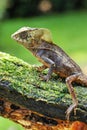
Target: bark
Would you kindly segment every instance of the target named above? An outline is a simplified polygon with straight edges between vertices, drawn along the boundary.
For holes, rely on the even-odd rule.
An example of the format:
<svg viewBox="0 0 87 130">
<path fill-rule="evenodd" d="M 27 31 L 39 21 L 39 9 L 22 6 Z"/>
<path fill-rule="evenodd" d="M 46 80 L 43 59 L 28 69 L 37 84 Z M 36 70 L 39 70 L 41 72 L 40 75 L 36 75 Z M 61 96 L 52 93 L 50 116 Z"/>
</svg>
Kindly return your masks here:
<svg viewBox="0 0 87 130">
<path fill-rule="evenodd" d="M 64 127 L 70 127 L 73 121 L 77 121 L 75 120 L 81 121 L 87 124 L 87 88 L 79 85 L 74 85 L 74 88 L 76 92 L 79 103 L 78 107 L 76 111 L 76 115 L 72 112 L 70 116 L 70 122 L 66 122 L 66 115 L 65 113 L 70 104 L 72 104 L 72 100 L 65 83 L 63 79 L 59 78 L 57 75 L 53 74 L 52 78 L 47 82 L 42 81 L 40 76 L 41 72 L 38 72 L 35 66 L 30 65 L 19 59 L 15 57 L 13 57 L 8 54 L 7 54 L 0 52 L 0 115 L 4 117 L 8 118 L 22 125 L 27 130 L 31 129 L 34 130 L 40 130 L 38 129 L 45 130 L 57 130 L 61 129 L 63 130 Z M 43 71 L 42 75 L 47 73 L 47 71 Z"/>
</svg>

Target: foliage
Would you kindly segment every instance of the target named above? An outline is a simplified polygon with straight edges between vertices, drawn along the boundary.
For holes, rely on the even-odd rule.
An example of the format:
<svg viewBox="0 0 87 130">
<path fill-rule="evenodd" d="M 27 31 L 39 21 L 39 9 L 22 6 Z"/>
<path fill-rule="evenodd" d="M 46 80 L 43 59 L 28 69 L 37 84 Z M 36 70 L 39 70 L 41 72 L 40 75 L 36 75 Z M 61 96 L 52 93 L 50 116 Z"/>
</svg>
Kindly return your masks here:
<svg viewBox="0 0 87 130">
<path fill-rule="evenodd" d="M 87 0 L 84 0 L 83 6 L 87 9 Z"/>
<path fill-rule="evenodd" d="M 0 117 L 0 130 L 24 130 L 24 128 L 21 128 L 23 127 L 18 124 L 13 122 L 8 119 Z"/>
<path fill-rule="evenodd" d="M 84 3 L 87 4 L 85 1 L 87 0 L 51 0 L 53 5 L 53 9 L 56 11 L 63 11 L 67 10 L 80 9 L 86 7 L 85 5 L 84 7 Z"/>
<path fill-rule="evenodd" d="M 4 16 L 7 5 L 7 0 L 1 0 L 0 3 L 0 20 L 3 19 L 3 15 Z"/>
<path fill-rule="evenodd" d="M 10 6 L 8 7 L 6 11 L 8 15 L 8 16 L 12 18 L 13 17 L 19 17 L 19 16 L 23 17 L 37 15 L 39 12 L 37 8 L 37 6 L 40 0 L 36 1 L 38 0 L 9 0 L 9 2 Z"/>
<path fill-rule="evenodd" d="M 26 17 L 30 16 L 37 15 L 41 14 L 41 12 L 38 8 L 38 6 L 41 1 L 45 1 L 45 0 L 9 0 L 9 5 L 6 10 L 7 13 L 5 14 L 9 15 L 7 16 L 12 18 L 15 17 Z M 87 8 L 87 0 L 46 0 L 48 1 L 50 1 L 50 3 L 52 6 L 52 11 L 62 12 L 65 11 L 69 10 L 80 9 Z M 43 6 L 45 6 L 44 4 Z"/>
</svg>

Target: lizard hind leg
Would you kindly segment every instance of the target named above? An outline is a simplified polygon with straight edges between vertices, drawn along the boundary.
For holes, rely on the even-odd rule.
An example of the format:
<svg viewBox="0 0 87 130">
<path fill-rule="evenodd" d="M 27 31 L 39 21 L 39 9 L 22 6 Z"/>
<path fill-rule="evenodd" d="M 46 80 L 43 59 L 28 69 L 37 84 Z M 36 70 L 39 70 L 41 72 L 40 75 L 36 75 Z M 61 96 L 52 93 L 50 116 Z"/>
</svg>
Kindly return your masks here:
<svg viewBox="0 0 87 130">
<path fill-rule="evenodd" d="M 76 74 L 70 76 L 66 78 L 66 84 L 67 86 L 73 101 L 73 104 L 70 105 L 66 112 L 66 117 L 68 121 L 69 119 L 70 114 L 74 109 L 74 113 L 76 113 L 76 108 L 78 104 L 78 101 L 73 87 L 72 84 L 73 81 L 77 80 L 78 76 L 79 78 L 80 73 L 76 73 Z"/>
</svg>

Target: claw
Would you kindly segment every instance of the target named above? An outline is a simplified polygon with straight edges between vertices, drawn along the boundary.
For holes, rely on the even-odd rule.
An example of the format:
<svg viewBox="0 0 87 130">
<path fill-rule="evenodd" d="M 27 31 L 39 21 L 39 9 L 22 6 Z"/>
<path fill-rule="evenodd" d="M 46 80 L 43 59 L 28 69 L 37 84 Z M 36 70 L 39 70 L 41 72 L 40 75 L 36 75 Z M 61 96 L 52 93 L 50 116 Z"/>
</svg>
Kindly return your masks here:
<svg viewBox="0 0 87 130">
<path fill-rule="evenodd" d="M 68 109 L 66 111 L 66 118 L 69 122 L 70 115 L 73 110 L 74 110 L 74 115 L 76 115 L 76 110 L 77 104 L 76 103 L 71 105 L 70 105 Z"/>
<path fill-rule="evenodd" d="M 48 75 L 44 76 L 39 76 L 43 79 L 41 80 L 48 82 L 49 80 L 49 79 Z"/>
</svg>

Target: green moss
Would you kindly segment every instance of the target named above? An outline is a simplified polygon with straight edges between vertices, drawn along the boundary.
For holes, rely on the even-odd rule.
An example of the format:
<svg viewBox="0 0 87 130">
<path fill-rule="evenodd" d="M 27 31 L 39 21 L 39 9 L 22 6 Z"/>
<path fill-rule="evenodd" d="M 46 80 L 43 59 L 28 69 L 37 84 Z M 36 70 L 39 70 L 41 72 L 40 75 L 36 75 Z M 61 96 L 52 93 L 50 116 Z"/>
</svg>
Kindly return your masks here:
<svg viewBox="0 0 87 130">
<path fill-rule="evenodd" d="M 56 83 L 55 85 L 53 80 L 53 83 L 52 80 L 47 83 L 43 81 L 41 81 L 40 74 L 41 73 L 37 72 L 35 68 L 24 62 L 23 61 L 4 53 L 0 53 L 0 76 L 2 81 L 5 81 L 10 82 L 10 87 L 16 89 L 16 91 L 20 92 L 22 95 L 26 95 L 28 97 L 32 97 L 38 99 L 36 98 L 40 99 L 38 98 L 42 99 L 41 98 L 44 100 L 47 100 L 53 97 L 53 98 L 57 96 L 59 92 L 55 90 L 57 89 L 55 88 L 59 85 Z M 56 96 L 54 92 L 54 90 L 56 92 Z M 49 94 L 50 92 L 50 96 Z"/>
<path fill-rule="evenodd" d="M 58 75 L 53 74 L 51 79 L 47 82 L 42 81 L 40 76 L 41 74 L 42 73 L 37 71 L 35 66 L 30 65 L 21 60 L 17 58 L 4 53 L 0 52 L 0 97 L 3 97 L 7 99 L 13 103 L 18 105 L 20 106 L 21 105 L 24 107 L 47 116 L 55 118 L 65 119 L 65 112 L 68 106 L 72 104 L 72 100 L 65 83 L 64 83 L 62 79 L 57 76 Z M 75 89 L 78 98 L 79 104 L 78 106 L 79 108 L 78 112 L 76 116 L 71 116 L 71 119 L 75 120 L 77 119 L 81 121 L 87 122 L 86 118 L 87 112 L 87 88 L 85 87 L 80 86 L 76 86 Z M 42 74 L 43 75 L 47 73 L 47 71 L 43 71 Z"/>
<path fill-rule="evenodd" d="M 65 84 L 66 83 L 61 82 L 61 79 L 59 78 L 55 75 L 53 75 L 51 79 L 47 82 L 41 81 L 41 76 L 40 78 L 41 73 L 37 72 L 37 71 L 34 66 L 32 66 L 19 59 L 15 57 L 13 57 L 8 54 L 7 54 L 0 52 L 0 82 L 3 83 L 9 84 L 10 89 L 14 89 L 15 90 L 19 93 L 28 98 L 34 98 L 36 100 L 41 100 L 45 101 L 49 103 L 56 103 L 60 102 L 64 103 L 71 104 L 71 97 Z M 85 91 L 85 88 L 81 87 L 76 87 L 75 89 L 77 93 L 79 100 L 80 104 L 83 97 L 84 103 L 86 103 L 87 95 L 87 91 Z M 81 92 L 83 91 L 84 93 Z"/>
</svg>

